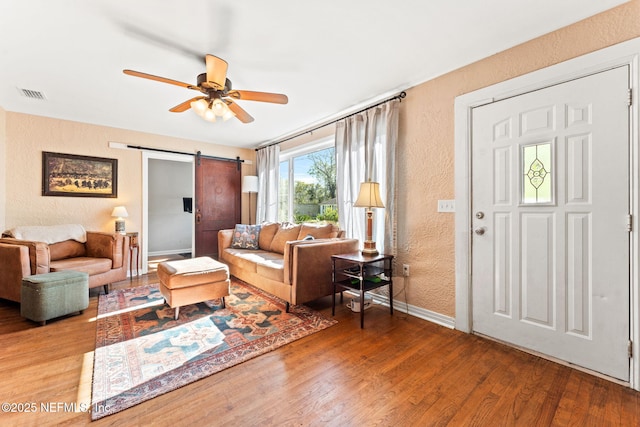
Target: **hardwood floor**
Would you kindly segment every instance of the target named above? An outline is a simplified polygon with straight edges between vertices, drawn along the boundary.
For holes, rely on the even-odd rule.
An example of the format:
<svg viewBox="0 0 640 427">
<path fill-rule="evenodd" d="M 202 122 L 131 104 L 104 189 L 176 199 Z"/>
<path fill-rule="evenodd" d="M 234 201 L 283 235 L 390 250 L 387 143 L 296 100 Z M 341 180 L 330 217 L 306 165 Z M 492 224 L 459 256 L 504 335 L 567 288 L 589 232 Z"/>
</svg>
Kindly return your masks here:
<svg viewBox="0 0 640 427">
<path fill-rule="evenodd" d="M 1 401 L 15 404 L 12 409 L 34 408 L 32 413 L 4 412 L 0 414 L 0 425 L 144 425 L 325 426 L 428 426 L 435 425 L 468 426 L 640 425 L 640 393 L 613 383 L 479 337 L 448 329 L 398 312 L 391 317 L 386 307 L 376 306 L 366 311 L 364 331 L 359 328 L 359 316 L 342 305 L 336 312 L 337 325 L 249 361 L 124 411 L 91 423 L 89 413 L 69 411 L 71 405 L 90 401 L 97 304 L 97 290 L 91 290 L 90 308 L 81 315 L 57 319 L 42 327 L 20 317 L 18 304 L 0 300 L 0 340 Z M 114 289 L 156 282 L 155 275 L 149 275 L 115 284 Z M 331 312 L 329 297 L 310 305 L 329 317 Z"/>
</svg>

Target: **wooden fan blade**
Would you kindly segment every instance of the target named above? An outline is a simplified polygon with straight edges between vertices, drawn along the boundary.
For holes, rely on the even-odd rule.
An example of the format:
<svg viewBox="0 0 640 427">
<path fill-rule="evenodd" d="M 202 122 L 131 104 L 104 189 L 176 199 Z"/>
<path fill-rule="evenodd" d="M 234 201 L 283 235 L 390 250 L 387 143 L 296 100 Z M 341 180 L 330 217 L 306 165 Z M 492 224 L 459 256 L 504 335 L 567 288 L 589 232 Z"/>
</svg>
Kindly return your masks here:
<svg viewBox="0 0 640 427">
<path fill-rule="evenodd" d="M 205 59 L 206 61 L 206 69 L 207 81 L 217 90 L 224 90 L 225 85 L 228 63 L 222 59 L 210 54 L 207 54 Z"/>
<path fill-rule="evenodd" d="M 199 97 L 195 97 L 175 106 L 168 111 L 173 112 L 183 112 L 191 108 L 191 103 L 200 99 L 204 99 L 206 97 L 200 96 Z"/>
<path fill-rule="evenodd" d="M 148 79 L 165 83 L 176 85 L 178 86 L 196 90 L 201 90 L 197 86 L 193 86 L 193 85 L 175 80 L 170 79 L 149 74 L 132 70 L 125 69 L 122 73 L 129 75 Z"/>
<path fill-rule="evenodd" d="M 252 91 L 242 90 L 233 90 L 228 93 L 229 96 L 237 99 L 251 101 L 270 102 L 268 103 L 288 104 L 288 98 L 286 95 L 282 94 L 263 92 Z"/>
<path fill-rule="evenodd" d="M 243 109 L 237 104 L 230 100 L 226 100 L 227 105 L 240 121 L 244 123 L 249 123 L 254 121 L 254 118 L 250 115 Z"/>
</svg>

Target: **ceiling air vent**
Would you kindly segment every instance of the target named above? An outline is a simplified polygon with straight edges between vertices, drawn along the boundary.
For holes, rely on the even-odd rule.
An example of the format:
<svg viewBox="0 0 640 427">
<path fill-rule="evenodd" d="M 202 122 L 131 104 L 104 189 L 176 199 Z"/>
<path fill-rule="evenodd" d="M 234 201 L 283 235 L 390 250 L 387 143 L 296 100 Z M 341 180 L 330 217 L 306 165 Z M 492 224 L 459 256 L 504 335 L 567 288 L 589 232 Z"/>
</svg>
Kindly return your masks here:
<svg viewBox="0 0 640 427">
<path fill-rule="evenodd" d="M 46 99 L 45 95 L 41 92 L 39 91 L 21 88 L 18 88 L 18 89 L 22 96 L 33 99 L 44 100 Z"/>
</svg>

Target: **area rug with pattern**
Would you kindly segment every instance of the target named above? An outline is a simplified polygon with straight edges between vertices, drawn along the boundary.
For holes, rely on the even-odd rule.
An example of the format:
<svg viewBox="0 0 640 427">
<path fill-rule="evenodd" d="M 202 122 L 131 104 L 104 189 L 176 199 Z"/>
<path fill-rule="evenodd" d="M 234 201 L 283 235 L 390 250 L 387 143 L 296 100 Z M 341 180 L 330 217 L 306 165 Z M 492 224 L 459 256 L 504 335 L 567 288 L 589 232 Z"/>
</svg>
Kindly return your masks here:
<svg viewBox="0 0 640 427">
<path fill-rule="evenodd" d="M 178 320 L 174 320 L 174 310 L 165 304 L 157 285 L 141 286 L 100 295 L 98 303 L 97 332 L 92 391 L 92 420 L 118 412 L 270 351 L 331 326 L 337 322 L 305 306 L 291 306 L 289 313 L 285 312 L 283 301 L 237 279 L 232 279 L 230 295 L 225 298 L 226 307 L 222 308 L 220 299 L 181 307 Z"/>
</svg>

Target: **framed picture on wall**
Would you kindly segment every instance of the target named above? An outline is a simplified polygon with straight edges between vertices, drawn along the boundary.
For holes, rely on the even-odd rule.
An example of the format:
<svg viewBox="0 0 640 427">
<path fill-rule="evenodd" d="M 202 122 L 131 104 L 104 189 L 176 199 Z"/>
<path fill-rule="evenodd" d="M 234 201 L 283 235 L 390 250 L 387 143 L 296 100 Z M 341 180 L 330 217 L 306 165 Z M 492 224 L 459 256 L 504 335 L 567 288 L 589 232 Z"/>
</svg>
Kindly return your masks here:
<svg viewBox="0 0 640 427">
<path fill-rule="evenodd" d="M 117 197 L 117 159 L 114 159 L 48 152 L 43 152 L 42 161 L 42 196 L 98 197 L 113 198 Z"/>
</svg>

